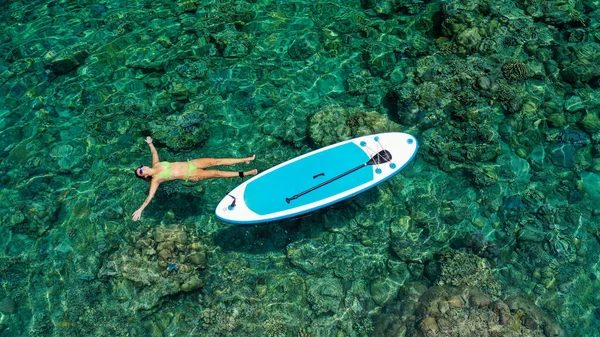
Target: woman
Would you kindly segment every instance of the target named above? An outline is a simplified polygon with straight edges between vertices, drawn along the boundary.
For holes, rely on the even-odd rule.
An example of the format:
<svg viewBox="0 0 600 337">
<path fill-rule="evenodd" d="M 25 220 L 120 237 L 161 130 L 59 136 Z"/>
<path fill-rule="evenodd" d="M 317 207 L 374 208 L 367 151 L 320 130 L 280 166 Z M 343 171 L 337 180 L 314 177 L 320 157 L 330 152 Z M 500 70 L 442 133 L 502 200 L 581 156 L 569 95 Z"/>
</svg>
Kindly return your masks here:
<svg viewBox="0 0 600 337">
<path fill-rule="evenodd" d="M 150 182 L 151 184 L 149 195 L 139 209 L 132 214 L 132 219 L 135 221 L 139 220 L 143 211 L 154 196 L 159 184 L 162 182 L 172 180 L 198 181 L 210 178 L 228 178 L 249 176 L 257 174 L 256 169 L 244 172 L 236 172 L 213 170 L 203 170 L 208 167 L 223 165 L 232 165 L 242 163 L 248 164 L 255 159 L 255 155 L 251 157 L 243 158 L 227 158 L 223 159 L 209 158 L 202 158 L 186 161 L 188 162 L 160 162 L 151 137 L 147 137 L 145 141 L 148 143 L 152 154 L 152 167 L 145 166 L 141 166 L 135 170 L 135 175 L 140 178 Z"/>
</svg>

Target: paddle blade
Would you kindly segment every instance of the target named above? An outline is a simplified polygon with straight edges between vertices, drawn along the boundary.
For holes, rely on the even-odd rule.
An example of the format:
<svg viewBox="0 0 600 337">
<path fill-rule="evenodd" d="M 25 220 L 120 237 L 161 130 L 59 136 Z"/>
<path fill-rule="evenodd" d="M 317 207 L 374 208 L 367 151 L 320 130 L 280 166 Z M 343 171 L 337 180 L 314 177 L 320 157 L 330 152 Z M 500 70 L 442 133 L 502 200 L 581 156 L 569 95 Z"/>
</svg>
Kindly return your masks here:
<svg viewBox="0 0 600 337">
<path fill-rule="evenodd" d="M 391 161 L 392 157 L 391 153 L 387 150 L 383 150 L 373 156 L 366 164 L 368 165 L 381 164 Z"/>
</svg>

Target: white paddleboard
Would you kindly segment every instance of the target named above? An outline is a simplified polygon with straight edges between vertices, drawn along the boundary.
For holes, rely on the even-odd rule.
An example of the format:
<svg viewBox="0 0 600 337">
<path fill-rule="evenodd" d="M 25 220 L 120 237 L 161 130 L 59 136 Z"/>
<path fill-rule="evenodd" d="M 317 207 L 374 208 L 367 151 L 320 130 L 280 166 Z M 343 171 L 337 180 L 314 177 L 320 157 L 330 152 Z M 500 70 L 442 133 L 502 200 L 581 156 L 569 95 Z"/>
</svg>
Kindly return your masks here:
<svg viewBox="0 0 600 337">
<path fill-rule="evenodd" d="M 394 132 L 364 136 L 331 145 L 300 156 L 273 167 L 254 176 L 234 189 L 220 201 L 215 212 L 217 217 L 226 222 L 237 224 L 253 224 L 274 221 L 298 216 L 322 208 L 351 197 L 383 182 L 399 172 L 415 157 L 418 147 L 418 141 L 412 136 L 405 133 Z"/>
</svg>

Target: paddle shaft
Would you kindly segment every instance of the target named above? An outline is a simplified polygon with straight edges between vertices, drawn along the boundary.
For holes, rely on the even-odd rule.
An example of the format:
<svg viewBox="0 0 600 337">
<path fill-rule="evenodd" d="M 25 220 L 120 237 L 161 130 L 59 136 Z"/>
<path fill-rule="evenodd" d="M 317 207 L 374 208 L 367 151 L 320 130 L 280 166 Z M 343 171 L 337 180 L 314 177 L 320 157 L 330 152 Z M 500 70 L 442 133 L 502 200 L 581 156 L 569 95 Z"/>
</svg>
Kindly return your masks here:
<svg viewBox="0 0 600 337">
<path fill-rule="evenodd" d="M 345 176 L 358 170 L 368 165 L 368 163 L 364 163 L 352 169 L 337 176 L 326 181 L 307 190 L 295 195 L 294 196 L 290 198 L 286 198 L 286 201 L 289 205 L 290 201 L 291 201 L 296 199 L 321 187 L 330 183 Z"/>
</svg>

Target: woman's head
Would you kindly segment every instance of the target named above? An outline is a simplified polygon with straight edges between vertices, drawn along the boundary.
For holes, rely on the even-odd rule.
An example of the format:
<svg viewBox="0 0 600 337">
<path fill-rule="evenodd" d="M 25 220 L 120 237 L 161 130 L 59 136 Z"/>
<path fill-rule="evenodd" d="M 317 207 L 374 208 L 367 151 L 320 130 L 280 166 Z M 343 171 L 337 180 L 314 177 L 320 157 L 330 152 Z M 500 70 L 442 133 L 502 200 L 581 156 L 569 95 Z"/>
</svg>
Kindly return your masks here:
<svg viewBox="0 0 600 337">
<path fill-rule="evenodd" d="M 143 166 L 141 166 L 134 170 L 134 174 L 139 178 L 148 182 L 149 182 L 152 180 L 152 176 L 145 172 L 144 171 L 145 167 Z M 147 167 L 146 168 L 147 170 Z"/>
</svg>

